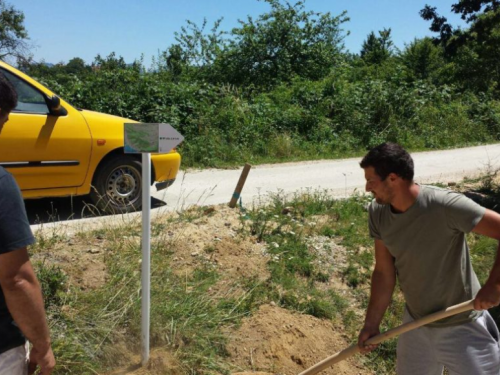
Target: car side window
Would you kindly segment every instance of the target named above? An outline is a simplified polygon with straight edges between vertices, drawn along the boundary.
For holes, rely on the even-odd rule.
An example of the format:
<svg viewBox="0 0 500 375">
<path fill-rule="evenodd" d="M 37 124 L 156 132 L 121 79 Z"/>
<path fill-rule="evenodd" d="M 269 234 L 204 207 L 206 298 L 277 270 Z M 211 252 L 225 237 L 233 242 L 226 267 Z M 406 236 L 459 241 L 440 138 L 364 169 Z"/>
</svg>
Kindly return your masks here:
<svg viewBox="0 0 500 375">
<path fill-rule="evenodd" d="M 17 106 L 12 112 L 24 113 L 43 114 L 48 114 L 49 112 L 45 99 L 42 93 L 23 80 L 9 72 L 1 68 L 1 71 L 14 87 L 18 95 L 18 102 Z"/>
</svg>

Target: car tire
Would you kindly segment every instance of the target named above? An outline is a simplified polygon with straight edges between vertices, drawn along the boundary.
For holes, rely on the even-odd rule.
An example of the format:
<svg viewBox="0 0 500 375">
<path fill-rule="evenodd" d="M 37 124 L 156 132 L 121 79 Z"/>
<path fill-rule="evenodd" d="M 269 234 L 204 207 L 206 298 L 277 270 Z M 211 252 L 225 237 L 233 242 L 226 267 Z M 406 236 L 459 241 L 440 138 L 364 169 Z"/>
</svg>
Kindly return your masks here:
<svg viewBox="0 0 500 375">
<path fill-rule="evenodd" d="M 94 176 L 90 197 L 97 208 L 109 214 L 119 214 L 133 212 L 141 209 L 142 205 L 142 166 L 141 162 L 128 155 L 120 155 L 107 160 L 99 167 Z"/>
</svg>

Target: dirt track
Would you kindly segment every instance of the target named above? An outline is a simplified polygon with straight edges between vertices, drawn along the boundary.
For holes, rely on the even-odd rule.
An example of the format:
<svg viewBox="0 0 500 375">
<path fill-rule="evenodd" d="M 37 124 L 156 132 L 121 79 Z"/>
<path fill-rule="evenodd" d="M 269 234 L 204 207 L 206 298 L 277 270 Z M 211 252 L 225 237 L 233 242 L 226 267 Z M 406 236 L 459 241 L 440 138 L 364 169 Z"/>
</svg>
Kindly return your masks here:
<svg viewBox="0 0 500 375">
<path fill-rule="evenodd" d="M 281 191 L 288 193 L 304 188 L 320 189 L 329 189 L 334 194 L 340 197 L 350 195 L 355 189 L 364 190 L 364 176 L 359 166 L 360 158 L 332 160 L 253 166 L 242 192 L 243 203 L 247 203 L 259 196 L 271 192 Z M 412 153 L 415 163 L 415 177 L 418 182 L 446 182 L 467 177 L 473 177 L 485 172 L 489 166 L 496 168 L 500 167 L 500 144 L 441 151 Z M 238 180 L 241 170 L 213 170 L 191 171 L 180 174 L 174 185 L 165 192 L 152 192 L 155 197 L 166 201 L 169 208 L 180 208 L 195 204 L 217 204 L 229 201 Z"/>
<path fill-rule="evenodd" d="M 241 195 L 243 204 L 247 205 L 259 199 L 265 199 L 268 193 L 292 193 L 301 189 L 328 189 L 333 196 L 345 197 L 356 191 L 364 191 L 364 175 L 359 166 L 360 158 L 290 163 L 257 166 L 252 168 L 248 177 Z M 194 205 L 211 205 L 229 202 L 242 170 L 230 170 L 208 169 L 209 170 L 180 172 L 176 182 L 168 189 L 158 192 L 153 186 L 150 193 L 156 202 L 161 202 L 151 216 L 160 215 L 165 211 L 182 210 Z M 466 177 L 474 177 L 484 173 L 489 169 L 500 169 L 500 144 L 441 151 L 412 153 L 415 163 L 415 178 L 417 182 L 426 183 L 447 182 L 460 180 Z M 73 226 L 90 228 L 103 222 L 140 220 L 140 212 L 122 216 L 118 215 L 83 219 L 75 216 L 72 221 L 66 222 L 62 214 L 60 220 L 51 217 L 44 223 L 45 228 L 53 226 Z M 31 229 L 38 230 L 42 225 L 34 224 Z M 62 206 L 70 206 L 68 202 L 61 202 Z M 51 198 L 49 208 L 53 206 Z"/>
</svg>

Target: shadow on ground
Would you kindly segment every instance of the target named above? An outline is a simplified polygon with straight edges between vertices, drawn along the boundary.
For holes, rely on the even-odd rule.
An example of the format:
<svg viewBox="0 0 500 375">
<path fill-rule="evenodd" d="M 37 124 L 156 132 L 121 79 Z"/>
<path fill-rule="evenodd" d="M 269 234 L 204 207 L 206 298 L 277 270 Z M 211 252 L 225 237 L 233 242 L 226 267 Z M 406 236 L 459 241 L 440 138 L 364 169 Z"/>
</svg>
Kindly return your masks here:
<svg viewBox="0 0 500 375">
<path fill-rule="evenodd" d="M 98 211 L 90 202 L 89 197 L 64 197 L 60 198 L 29 199 L 24 201 L 30 225 L 55 222 L 101 216 L 109 216 L 111 215 Z M 151 208 L 156 208 L 167 205 L 164 201 L 151 197 Z"/>
</svg>

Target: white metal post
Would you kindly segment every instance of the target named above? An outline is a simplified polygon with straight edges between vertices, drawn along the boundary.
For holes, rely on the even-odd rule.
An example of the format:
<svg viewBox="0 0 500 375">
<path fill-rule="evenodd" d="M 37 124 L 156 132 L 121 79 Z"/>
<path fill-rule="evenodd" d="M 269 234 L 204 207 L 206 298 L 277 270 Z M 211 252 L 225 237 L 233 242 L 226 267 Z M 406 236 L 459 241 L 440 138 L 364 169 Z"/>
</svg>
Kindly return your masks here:
<svg viewBox="0 0 500 375">
<path fill-rule="evenodd" d="M 141 328 L 142 350 L 142 366 L 146 365 L 149 359 L 150 329 L 150 227 L 151 205 L 150 187 L 151 177 L 151 157 L 150 153 L 143 153 L 142 156 L 142 260 L 141 275 L 142 289 L 141 312 Z"/>
</svg>

